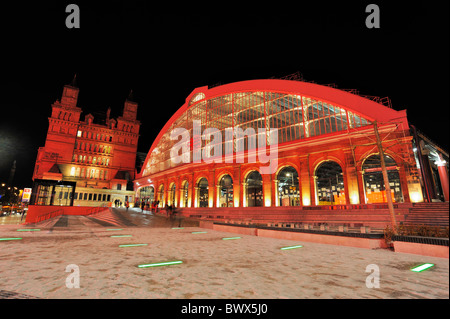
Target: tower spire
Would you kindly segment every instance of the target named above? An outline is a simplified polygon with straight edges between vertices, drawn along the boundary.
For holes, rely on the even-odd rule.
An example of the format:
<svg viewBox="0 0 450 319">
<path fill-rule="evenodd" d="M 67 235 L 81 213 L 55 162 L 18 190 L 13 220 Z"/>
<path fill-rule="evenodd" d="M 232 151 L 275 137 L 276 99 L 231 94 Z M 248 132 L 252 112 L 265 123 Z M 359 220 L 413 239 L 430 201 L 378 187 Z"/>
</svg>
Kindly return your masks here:
<svg viewBox="0 0 450 319">
<path fill-rule="evenodd" d="M 129 101 L 133 101 L 133 91 L 131 88 L 130 91 L 129 95 L 127 99 Z"/>
<path fill-rule="evenodd" d="M 72 87 L 76 87 L 76 78 L 77 74 L 75 73 L 72 81 L 71 84 Z"/>
</svg>

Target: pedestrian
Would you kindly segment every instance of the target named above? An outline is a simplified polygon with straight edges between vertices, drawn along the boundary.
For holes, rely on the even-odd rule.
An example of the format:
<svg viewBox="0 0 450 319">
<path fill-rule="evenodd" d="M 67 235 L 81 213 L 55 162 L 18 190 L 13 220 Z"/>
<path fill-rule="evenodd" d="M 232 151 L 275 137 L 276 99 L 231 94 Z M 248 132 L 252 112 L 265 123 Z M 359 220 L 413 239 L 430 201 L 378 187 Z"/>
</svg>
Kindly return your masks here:
<svg viewBox="0 0 450 319">
<path fill-rule="evenodd" d="M 141 210 L 143 213 L 144 209 L 145 203 L 143 199 L 141 202 Z"/>
<path fill-rule="evenodd" d="M 183 219 L 181 212 L 176 209 L 174 209 L 172 213 L 172 227 L 174 227 L 174 225 L 178 224 L 179 225 L 175 227 L 180 227 L 181 227 Z"/>
<path fill-rule="evenodd" d="M 28 208 L 26 205 L 25 207 L 23 207 L 21 215 L 21 222 L 23 218 L 27 212 Z"/>
<path fill-rule="evenodd" d="M 128 211 L 129 205 L 128 199 L 125 203 L 126 210 Z"/>
</svg>

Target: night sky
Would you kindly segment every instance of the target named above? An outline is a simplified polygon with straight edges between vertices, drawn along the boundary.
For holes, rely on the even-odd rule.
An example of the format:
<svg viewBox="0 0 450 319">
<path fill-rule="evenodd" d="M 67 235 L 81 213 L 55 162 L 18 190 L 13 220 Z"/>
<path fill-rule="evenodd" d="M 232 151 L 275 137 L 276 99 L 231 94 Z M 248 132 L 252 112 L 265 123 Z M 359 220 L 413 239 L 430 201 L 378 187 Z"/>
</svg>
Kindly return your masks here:
<svg viewBox="0 0 450 319">
<path fill-rule="evenodd" d="M 135 101 L 139 103 L 138 118 L 142 123 L 138 151 L 147 153 L 154 139 L 166 122 L 196 87 L 256 79 L 279 78 L 299 71 L 306 80 L 322 84 L 335 83 L 339 89 L 357 89 L 363 94 L 391 98 L 394 110 L 407 109 L 409 120 L 441 147 L 448 150 L 449 91 L 449 1 L 412 2 L 408 1 L 363 1 L 301 4 L 305 1 L 279 2 L 255 2 L 244 6 L 242 2 L 211 2 L 207 5 L 191 2 L 179 7 L 179 2 L 167 2 L 163 8 L 148 1 L 95 1 L 95 3 L 75 1 L 64 1 L 3 4 L 0 9 L 1 44 L 0 101 L 0 182 L 6 182 L 13 160 L 18 162 L 13 185 L 21 187 L 32 187 L 31 179 L 38 148 L 44 145 L 52 103 L 61 98 L 63 86 L 70 83 L 77 73 L 77 85 L 80 89 L 78 104 L 83 110 L 81 120 L 87 113 L 104 112 L 111 106 L 114 119 L 122 114 L 123 104 L 132 88 Z M 365 7 L 371 3 L 379 4 L 381 12 L 381 29 L 367 29 Z M 68 29 L 65 25 L 67 14 L 64 9 L 70 3 L 77 3 L 80 9 L 80 29 Z"/>
</svg>

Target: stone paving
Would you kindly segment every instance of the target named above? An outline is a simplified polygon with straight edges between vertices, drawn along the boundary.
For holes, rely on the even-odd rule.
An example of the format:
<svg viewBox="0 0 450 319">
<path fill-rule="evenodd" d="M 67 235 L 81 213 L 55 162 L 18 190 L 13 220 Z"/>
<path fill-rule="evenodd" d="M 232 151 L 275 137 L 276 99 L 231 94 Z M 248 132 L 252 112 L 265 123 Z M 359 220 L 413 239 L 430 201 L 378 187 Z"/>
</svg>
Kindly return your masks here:
<svg viewBox="0 0 450 319">
<path fill-rule="evenodd" d="M 63 216 L 33 225 L 0 225 L 0 238 L 23 238 L 19 240 L 0 241 L 0 298 L 47 298 L 80 299 L 85 298 L 104 299 L 108 298 L 197 299 L 375 299 L 449 299 L 449 263 L 447 259 L 397 253 L 382 249 L 373 250 L 234 234 L 199 228 L 195 221 L 185 219 L 180 230 L 178 223 L 152 214 L 143 214 L 137 209 L 115 209 L 110 212 L 91 217 L 77 216 Z M 182 261 L 181 264 L 160 267 L 138 268 L 139 265 L 166 261 Z M 433 263 L 434 267 L 420 273 L 411 272 L 411 268 L 422 263 Z M 73 264 L 79 269 L 80 288 L 70 286 L 74 275 Z M 283 250 L 279 248 L 301 244 L 297 249 Z M 141 246 L 119 247 L 128 244 L 146 244 Z M 232 240 L 222 240 L 227 237 L 239 237 Z"/>
</svg>

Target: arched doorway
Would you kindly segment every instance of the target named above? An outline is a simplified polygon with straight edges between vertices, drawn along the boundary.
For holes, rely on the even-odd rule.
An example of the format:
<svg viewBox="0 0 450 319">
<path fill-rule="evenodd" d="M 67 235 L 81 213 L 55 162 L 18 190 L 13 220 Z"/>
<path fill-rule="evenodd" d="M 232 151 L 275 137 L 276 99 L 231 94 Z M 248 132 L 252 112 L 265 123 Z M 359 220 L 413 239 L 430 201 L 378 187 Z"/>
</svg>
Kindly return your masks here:
<svg viewBox="0 0 450 319">
<path fill-rule="evenodd" d="M 146 204 L 151 203 L 153 202 L 154 198 L 154 187 L 152 186 L 145 186 L 140 189 L 139 196 L 140 201 L 146 203 Z"/>
<path fill-rule="evenodd" d="M 318 166 L 315 173 L 316 185 L 316 196 L 318 205 L 335 205 L 346 204 L 345 193 L 345 188 L 342 168 L 339 164 L 333 161 L 325 161 Z"/>
<path fill-rule="evenodd" d="M 262 178 L 261 174 L 257 171 L 253 171 L 248 174 L 248 175 L 246 179 L 247 189 L 247 206 L 250 207 L 256 207 L 263 206 L 263 193 Z"/>
<path fill-rule="evenodd" d="M 189 205 L 189 197 L 188 199 L 189 191 L 189 184 L 187 180 L 185 180 L 182 184 L 181 188 L 180 199 L 180 206 L 183 207 L 188 207 Z"/>
<path fill-rule="evenodd" d="M 280 170 L 277 176 L 278 184 L 278 194 L 279 206 L 300 206 L 300 194 L 299 187 L 298 174 L 295 168 L 288 166 Z"/>
<path fill-rule="evenodd" d="M 206 178 L 202 178 L 198 183 L 198 188 L 197 197 L 198 207 L 209 207 L 209 198 L 208 189 L 209 189 L 208 185 L 208 181 Z"/>
<path fill-rule="evenodd" d="M 230 175 L 225 175 L 220 179 L 219 188 L 219 207 L 232 207 L 234 206 L 233 199 L 233 181 Z"/>
<path fill-rule="evenodd" d="M 158 193 L 157 200 L 159 200 L 159 204 L 158 207 L 164 207 L 164 186 L 162 183 L 159 188 Z"/>
<path fill-rule="evenodd" d="M 175 206 L 176 206 L 176 187 L 175 183 L 171 183 L 169 187 L 168 198 L 168 205 Z"/>
<path fill-rule="evenodd" d="M 381 168 L 381 160 L 379 155 L 370 155 L 364 162 L 362 166 L 364 186 L 365 189 L 366 203 L 378 203 L 387 202 L 385 187 L 384 181 Z M 386 155 L 384 157 L 392 198 L 394 202 L 403 202 L 403 196 L 401 188 L 400 177 L 395 160 Z"/>
</svg>

